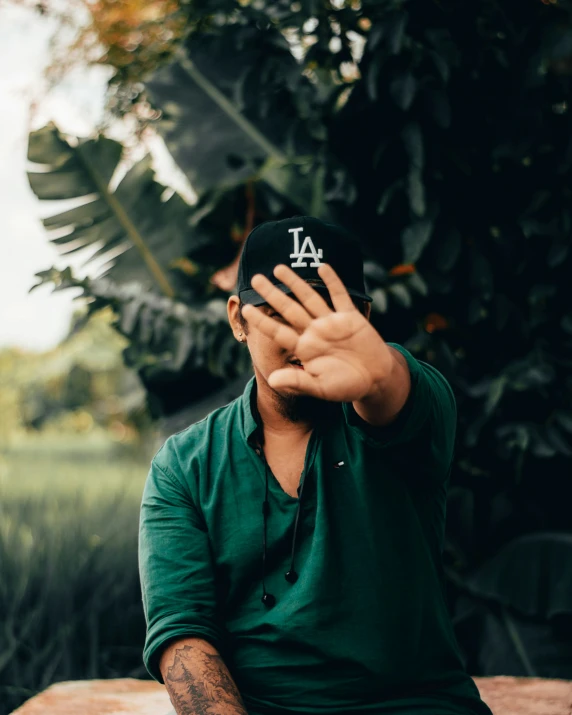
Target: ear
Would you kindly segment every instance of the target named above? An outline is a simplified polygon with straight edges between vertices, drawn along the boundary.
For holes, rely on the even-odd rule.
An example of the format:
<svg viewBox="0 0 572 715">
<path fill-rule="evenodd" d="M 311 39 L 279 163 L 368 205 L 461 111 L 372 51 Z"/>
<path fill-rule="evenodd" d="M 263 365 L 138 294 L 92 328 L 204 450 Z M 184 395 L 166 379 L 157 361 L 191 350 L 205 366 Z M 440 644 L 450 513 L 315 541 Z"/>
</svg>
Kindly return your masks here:
<svg viewBox="0 0 572 715">
<path fill-rule="evenodd" d="M 238 296 L 234 295 L 229 297 L 227 304 L 227 313 L 230 326 L 236 339 L 241 342 L 244 342 L 244 331 L 239 320 L 239 312 L 240 300 Z"/>
</svg>

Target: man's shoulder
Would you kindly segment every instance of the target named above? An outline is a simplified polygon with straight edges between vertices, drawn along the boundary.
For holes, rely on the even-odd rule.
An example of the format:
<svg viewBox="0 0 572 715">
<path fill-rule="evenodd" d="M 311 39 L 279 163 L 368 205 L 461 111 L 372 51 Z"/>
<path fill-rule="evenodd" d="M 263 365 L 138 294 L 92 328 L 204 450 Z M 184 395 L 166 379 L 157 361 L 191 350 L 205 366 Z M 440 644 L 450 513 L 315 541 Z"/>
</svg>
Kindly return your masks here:
<svg viewBox="0 0 572 715">
<path fill-rule="evenodd" d="M 224 438 L 231 430 L 238 429 L 238 420 L 241 407 L 242 394 L 226 405 L 216 409 L 199 421 L 192 424 L 168 437 L 153 458 L 153 462 L 159 467 L 170 466 L 173 462 L 184 463 L 188 458 L 205 456 L 212 447 L 213 441 Z"/>
</svg>

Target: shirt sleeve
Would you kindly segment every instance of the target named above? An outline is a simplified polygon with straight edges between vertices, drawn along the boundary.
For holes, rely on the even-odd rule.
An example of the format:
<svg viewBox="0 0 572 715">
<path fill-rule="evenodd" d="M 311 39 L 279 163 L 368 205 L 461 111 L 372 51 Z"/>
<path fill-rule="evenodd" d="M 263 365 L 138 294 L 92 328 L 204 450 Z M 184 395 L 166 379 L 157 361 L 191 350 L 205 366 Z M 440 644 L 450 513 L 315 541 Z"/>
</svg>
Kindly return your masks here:
<svg viewBox="0 0 572 715">
<path fill-rule="evenodd" d="M 393 422 L 386 426 L 371 426 L 359 416 L 350 402 L 343 405 L 347 428 L 366 445 L 375 449 L 397 448 L 393 452 L 400 453 L 397 458 L 413 461 L 418 465 L 422 465 L 420 472 L 428 472 L 442 482 L 448 476 L 454 449 L 457 416 L 455 399 L 450 385 L 441 373 L 434 367 L 413 357 L 406 349 L 396 344 L 388 343 L 405 357 L 411 377 L 411 390 L 404 406 Z"/>
<path fill-rule="evenodd" d="M 216 599 L 213 567 L 207 531 L 188 491 L 171 468 L 158 460 L 161 450 L 152 463 L 143 494 L 140 519 L 139 546 L 139 567 L 147 631 L 143 659 L 149 673 L 159 682 L 163 682 L 159 666 L 161 653 L 169 641 L 179 637 L 198 637 L 207 640 L 220 651 L 223 633 L 216 615 Z"/>
</svg>

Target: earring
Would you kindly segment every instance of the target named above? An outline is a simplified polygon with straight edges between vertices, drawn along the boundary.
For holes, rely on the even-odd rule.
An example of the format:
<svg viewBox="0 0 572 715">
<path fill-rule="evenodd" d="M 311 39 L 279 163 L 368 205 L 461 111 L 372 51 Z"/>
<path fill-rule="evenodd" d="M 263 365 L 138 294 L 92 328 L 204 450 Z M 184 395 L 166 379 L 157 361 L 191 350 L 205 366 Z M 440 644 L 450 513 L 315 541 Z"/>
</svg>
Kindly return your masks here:
<svg viewBox="0 0 572 715">
<path fill-rule="evenodd" d="M 238 339 L 240 343 L 243 343 L 244 341 L 243 336 L 242 338 L 243 333 L 241 333 L 243 332 L 239 333 L 239 335 Z"/>
</svg>

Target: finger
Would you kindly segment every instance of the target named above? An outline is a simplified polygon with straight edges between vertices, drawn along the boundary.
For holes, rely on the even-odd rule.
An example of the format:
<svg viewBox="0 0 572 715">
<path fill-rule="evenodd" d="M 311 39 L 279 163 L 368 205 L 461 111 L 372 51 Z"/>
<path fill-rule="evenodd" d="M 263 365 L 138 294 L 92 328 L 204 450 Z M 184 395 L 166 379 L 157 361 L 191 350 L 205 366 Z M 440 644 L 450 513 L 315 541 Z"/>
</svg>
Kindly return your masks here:
<svg viewBox="0 0 572 715">
<path fill-rule="evenodd" d="M 268 383 L 273 389 L 280 390 L 286 389 L 297 394 L 302 394 L 317 397 L 321 397 L 321 392 L 317 378 L 298 368 L 284 368 L 275 371 L 268 377 Z"/>
<path fill-rule="evenodd" d="M 269 305 L 270 305 L 291 325 L 301 331 L 305 330 L 312 320 L 310 315 L 299 303 L 295 301 L 274 285 L 264 276 L 257 274 L 252 278 L 251 285 Z"/>
<path fill-rule="evenodd" d="M 324 282 L 328 289 L 332 303 L 336 312 L 345 312 L 357 310 L 345 286 L 333 268 L 328 264 L 322 264 L 318 269 L 318 273 L 320 277 Z"/>
<path fill-rule="evenodd" d="M 274 275 L 283 283 L 290 288 L 307 312 L 314 317 L 321 317 L 333 313 L 326 302 L 312 286 L 285 265 L 277 265 L 274 270 Z"/>
<path fill-rule="evenodd" d="M 259 329 L 262 333 L 276 341 L 280 345 L 293 353 L 298 342 L 299 336 L 295 330 L 266 315 L 259 309 L 251 305 L 243 305 L 243 315 L 250 324 Z"/>
</svg>

